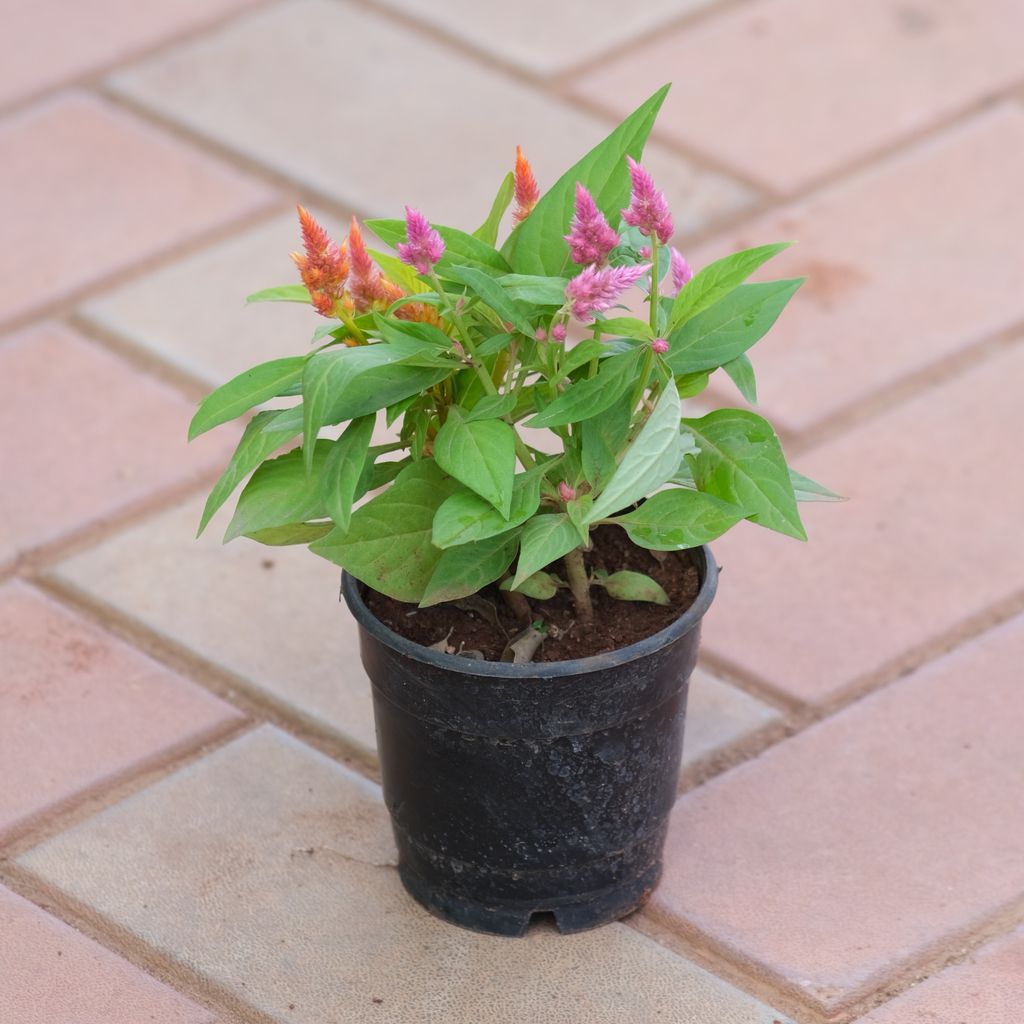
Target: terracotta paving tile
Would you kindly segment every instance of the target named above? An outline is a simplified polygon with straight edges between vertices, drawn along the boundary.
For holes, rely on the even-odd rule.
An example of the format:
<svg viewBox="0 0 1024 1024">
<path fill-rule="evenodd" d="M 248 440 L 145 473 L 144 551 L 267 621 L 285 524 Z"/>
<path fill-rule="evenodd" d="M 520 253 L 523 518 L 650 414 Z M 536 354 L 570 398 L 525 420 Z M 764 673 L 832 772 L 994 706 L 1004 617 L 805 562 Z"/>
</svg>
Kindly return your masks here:
<svg viewBox="0 0 1024 1024">
<path fill-rule="evenodd" d="M 0 252 L 0 321 L 51 306 L 73 291 L 264 205 L 271 195 L 263 186 L 157 132 L 139 120 L 83 94 L 69 94 L 0 122 L 0 217 L 4 225 L 5 243 Z"/>
<path fill-rule="evenodd" d="M 692 27 L 670 32 L 577 80 L 575 90 L 623 111 L 665 81 L 674 80 L 675 101 L 668 106 L 659 127 L 668 137 L 693 145 L 778 190 L 789 192 L 926 128 L 1021 80 L 1020 39 L 1024 31 L 1024 8 L 1014 0 L 918 0 L 913 4 L 874 0 L 836 7 L 813 0 L 761 0 L 741 5 Z"/>
<path fill-rule="evenodd" d="M 470 0 L 437 0 L 427 5 L 412 0 L 383 0 L 387 6 L 437 27 L 500 60 L 510 62 L 536 74 L 546 75 L 593 60 L 609 52 L 614 52 L 637 37 L 655 30 L 666 22 L 708 6 L 716 0 L 652 0 L 632 7 L 624 18 L 622 5 L 615 0 L 567 0 L 554 4 L 539 0 L 521 0 L 516 4 L 514 17 L 509 17 L 507 8 L 497 5 L 482 5 Z"/>
<path fill-rule="evenodd" d="M 163 4 L 139 4 L 129 0 L 90 0 L 88 4 L 66 3 L 61 0 L 35 0 L 31 3 L 9 5 L 5 12 L 4 28 L 5 40 L 15 45 L 5 46 L 0 68 L 0 102 L 4 103 L 95 70 L 110 62 L 128 57 L 138 48 L 155 45 L 168 36 L 198 27 L 222 15 L 248 6 L 251 0 L 184 0 Z"/>
<path fill-rule="evenodd" d="M 737 669 L 755 675 L 801 701 L 826 702 L 926 644 L 944 643 L 954 627 L 1020 591 L 1024 546 L 1018 511 L 1024 504 L 1024 473 L 1019 455 L 1020 381 L 1024 375 L 1024 346 L 1018 345 L 796 460 L 797 468 L 850 498 L 847 503 L 802 506 L 811 539 L 806 545 L 745 523 L 715 544 L 716 557 L 726 569 L 704 631 L 706 648 Z"/>
<path fill-rule="evenodd" d="M 1024 319 L 1024 217 L 1019 199 L 1019 181 L 1024 179 L 1024 109 L 1006 103 L 808 200 L 753 222 L 691 254 L 697 267 L 741 247 L 794 238 L 798 244 L 763 268 L 761 278 L 804 276 L 808 279 L 766 339 L 751 354 L 758 375 L 760 398 L 772 417 L 791 431 L 807 430 L 822 419 L 870 398 L 879 390 Z"/>
<path fill-rule="evenodd" d="M 159 515 L 56 567 L 55 576 L 240 678 L 257 693 L 371 753 L 375 748 L 370 689 L 359 659 L 356 626 L 344 605 L 338 604 L 340 569 L 300 547 L 266 548 L 243 538 L 221 546 L 226 516 L 217 517 L 200 540 L 194 540 L 204 498 Z"/>
<path fill-rule="evenodd" d="M 41 812 L 163 756 L 185 744 L 196 743 L 241 719 L 234 709 L 20 582 L 0 586 L 0 835 Z"/>
<path fill-rule="evenodd" d="M 405 202 L 418 207 L 433 220 L 472 230 L 486 215 L 502 177 L 511 167 L 517 142 L 528 152 L 543 187 L 606 134 L 611 126 L 401 26 L 351 3 L 299 0 L 236 20 L 231 26 L 114 75 L 110 82 L 117 91 L 316 189 L 365 215 L 400 216 Z M 700 170 L 664 150 L 655 156 L 655 167 L 677 203 L 679 222 L 689 229 L 746 205 L 750 193 L 724 177 Z M 337 71 L 338 54 L 344 54 L 345 76 L 374 102 L 344 102 Z M 457 115 L 439 116 L 438 97 L 459 97 Z M 319 104 L 323 96 L 342 97 L 325 118 Z M 410 88 L 412 82 L 427 82 L 430 87 Z"/>
<path fill-rule="evenodd" d="M 8 397 L 0 406 L 0 437 L 18 442 L 0 444 L 0 480 L 17 482 L 0 488 L 0 567 L 24 552 L 53 541 L 69 532 L 135 508 L 145 499 L 167 488 L 184 485 L 210 470 L 229 455 L 234 438 L 230 430 L 221 438 L 204 439 L 189 449 L 184 438 L 193 407 L 176 392 L 63 327 L 48 323 L 0 341 L 0 377 Z"/>
<path fill-rule="evenodd" d="M 976 951 L 964 961 L 949 967 L 861 1019 L 857 1024 L 1009 1024 L 1019 1018 L 1024 1001 L 1024 929 L 1018 929 L 1009 936 L 996 940 Z"/>
<path fill-rule="evenodd" d="M 764 970 L 832 1012 L 884 985 L 884 979 L 984 921 L 1024 891 L 1024 818 L 1018 813 L 1024 776 L 1024 700 L 1019 667 L 1024 656 L 1024 617 L 1019 617 L 880 693 L 866 699 L 683 797 L 674 812 L 664 881 L 655 895 L 654 912 L 676 924 L 686 922 L 756 969 Z"/>
<path fill-rule="evenodd" d="M 297 272 L 288 254 L 300 244 L 295 214 L 287 214 L 197 252 L 94 299 L 83 308 L 89 320 L 124 337 L 180 369 L 215 387 L 258 362 L 306 352 L 315 327 L 325 322 L 307 306 L 278 302 L 246 306 L 245 296 L 265 287 L 297 282 Z M 325 216 L 322 221 L 337 239 L 343 236 L 347 226 Z"/>
<path fill-rule="evenodd" d="M 214 1024 L 218 1018 L 7 889 L 0 887 L 0 1004 L 6 1021 L 16 1024 L 136 1024 Z"/>
<path fill-rule="evenodd" d="M 479 935 L 437 921 L 406 896 L 391 865 L 394 853 L 378 789 L 282 733 L 264 726 L 21 857 L 22 866 L 95 908 L 98 912 L 275 1020 L 295 1024 L 369 1020 L 400 1024 L 433 1020 L 599 1024 L 662 1020 L 688 1024 L 768 1024 L 781 1018 L 767 1007 L 622 924 L 567 938 L 539 928 L 520 942 Z"/>
</svg>

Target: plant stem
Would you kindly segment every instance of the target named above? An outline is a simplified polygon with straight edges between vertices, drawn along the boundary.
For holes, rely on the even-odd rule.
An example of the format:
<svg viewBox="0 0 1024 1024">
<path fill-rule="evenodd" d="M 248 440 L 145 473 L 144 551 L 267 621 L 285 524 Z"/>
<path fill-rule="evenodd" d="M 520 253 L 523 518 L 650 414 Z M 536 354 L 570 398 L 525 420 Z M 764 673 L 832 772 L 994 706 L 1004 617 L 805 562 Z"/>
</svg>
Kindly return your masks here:
<svg viewBox="0 0 1024 1024">
<path fill-rule="evenodd" d="M 589 361 L 587 376 L 589 380 L 596 376 L 599 366 L 599 359 L 596 355 Z M 594 340 L 599 342 L 601 339 L 601 329 L 595 326 L 593 337 Z"/>
<path fill-rule="evenodd" d="M 435 272 L 432 270 L 430 276 L 435 289 L 446 305 L 445 311 L 451 321 L 455 326 L 461 341 L 472 362 L 474 368 L 484 387 L 487 394 L 496 395 L 498 391 L 491 377 L 477 355 L 475 346 L 471 339 L 467 330 Z"/>
<path fill-rule="evenodd" d="M 650 305 L 650 313 L 649 322 L 652 333 L 657 337 L 658 331 L 657 321 L 658 303 L 660 246 L 656 233 L 652 232 L 651 240 L 652 255 L 651 286 L 649 295 Z"/>
<path fill-rule="evenodd" d="M 585 623 L 593 622 L 593 609 L 590 593 L 590 583 L 583 558 L 583 549 L 579 547 L 569 552 L 563 559 L 576 613 L 580 620 Z"/>
</svg>

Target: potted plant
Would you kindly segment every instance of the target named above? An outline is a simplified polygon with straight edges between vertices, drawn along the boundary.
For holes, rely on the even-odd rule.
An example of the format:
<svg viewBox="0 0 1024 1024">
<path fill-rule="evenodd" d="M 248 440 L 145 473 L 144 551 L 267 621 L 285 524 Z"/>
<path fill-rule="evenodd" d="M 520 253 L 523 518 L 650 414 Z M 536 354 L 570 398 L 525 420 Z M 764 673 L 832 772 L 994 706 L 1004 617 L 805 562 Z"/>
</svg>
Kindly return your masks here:
<svg viewBox="0 0 1024 1024">
<path fill-rule="evenodd" d="M 804 539 L 796 500 L 835 497 L 789 469 L 773 427 L 748 409 L 721 409 L 689 418 L 682 407 L 721 368 L 752 403 L 755 379 L 745 351 L 769 329 L 801 280 L 746 283 L 749 276 L 787 243 L 750 248 L 693 272 L 675 247 L 669 205 L 639 160 L 667 87 L 654 95 L 542 195 L 521 151 L 482 225 L 471 233 L 431 224 L 419 211 L 367 224 L 396 254 L 369 250 L 356 220 L 340 246 L 300 207 L 303 252 L 293 254 L 303 282 L 256 293 L 251 299 L 309 302 L 323 318 L 310 351 L 255 366 L 208 395 L 194 415 L 192 437 L 280 397 L 291 402 L 253 414 L 230 463 L 210 494 L 199 531 L 249 473 L 224 539 L 245 536 L 269 545 L 301 544 L 344 568 L 343 593 L 360 626 L 362 658 L 373 687 L 384 795 L 393 819 L 404 885 L 427 908 L 457 923 L 498 934 L 522 934 L 533 912 L 551 911 L 564 932 L 618 919 L 643 903 L 655 884 L 679 766 L 688 679 L 696 659 L 700 620 L 713 598 L 718 573 L 706 544 L 741 520 Z M 631 286 L 646 294 L 643 317 L 619 305 Z M 498 235 L 510 205 L 515 226 L 499 246 Z M 394 431 L 388 441 L 374 440 L 381 420 Z"/>
</svg>

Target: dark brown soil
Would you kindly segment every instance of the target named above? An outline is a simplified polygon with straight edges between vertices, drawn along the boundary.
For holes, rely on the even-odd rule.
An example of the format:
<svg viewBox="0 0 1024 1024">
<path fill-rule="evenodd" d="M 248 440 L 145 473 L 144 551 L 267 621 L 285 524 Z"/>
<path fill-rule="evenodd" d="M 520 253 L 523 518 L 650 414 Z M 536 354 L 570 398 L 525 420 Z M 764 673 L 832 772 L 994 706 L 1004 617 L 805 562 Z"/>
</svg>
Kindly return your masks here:
<svg viewBox="0 0 1024 1024">
<path fill-rule="evenodd" d="M 529 600 L 533 618 L 544 622 L 549 634 L 532 660 L 547 662 L 580 658 L 625 647 L 660 631 L 681 615 L 694 601 L 699 589 L 699 571 L 688 552 L 653 552 L 634 546 L 621 528 L 606 525 L 591 532 L 593 549 L 584 556 L 588 569 L 603 569 L 610 573 L 625 569 L 645 573 L 660 583 L 672 601 L 668 606 L 611 599 L 600 586 L 591 588 L 595 619 L 587 627 L 579 624 L 568 589 L 562 589 L 550 600 Z M 445 639 L 453 651 L 476 650 L 488 660 L 499 661 L 508 641 L 524 629 L 496 585 L 490 585 L 469 601 L 475 608 L 448 603 L 424 609 L 395 600 L 368 589 L 365 596 L 369 609 L 396 633 L 427 647 Z M 559 561 L 547 569 L 565 579 L 565 569 Z"/>
</svg>

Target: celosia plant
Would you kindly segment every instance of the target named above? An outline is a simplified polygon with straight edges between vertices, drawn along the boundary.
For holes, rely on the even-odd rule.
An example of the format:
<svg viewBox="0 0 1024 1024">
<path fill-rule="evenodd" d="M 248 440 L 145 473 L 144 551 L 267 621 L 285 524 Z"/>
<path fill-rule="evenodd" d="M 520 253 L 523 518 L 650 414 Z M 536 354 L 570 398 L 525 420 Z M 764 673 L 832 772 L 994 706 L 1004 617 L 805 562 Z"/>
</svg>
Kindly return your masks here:
<svg viewBox="0 0 1024 1024">
<path fill-rule="evenodd" d="M 193 437 L 274 398 L 295 398 L 290 406 L 256 412 L 208 501 L 200 530 L 250 472 L 225 539 L 243 535 L 268 544 L 304 544 L 387 596 L 424 606 L 461 599 L 500 579 L 502 588 L 540 602 L 568 586 L 580 620 L 590 620 L 593 585 L 622 600 L 667 601 L 657 582 L 633 572 L 588 575 L 583 556 L 596 525 L 614 524 L 636 545 L 655 550 L 686 549 L 712 540 L 743 519 L 797 538 L 805 538 L 796 501 L 835 497 L 789 469 L 772 425 L 748 409 L 723 409 L 686 418 L 681 401 L 704 390 L 710 375 L 721 368 L 750 403 L 755 401 L 754 373 L 745 352 L 769 330 L 801 280 L 746 283 L 749 276 L 788 243 L 764 245 L 717 260 L 695 274 L 676 247 L 670 206 L 641 162 L 643 146 L 665 93 L 663 88 L 542 195 L 521 149 L 484 223 L 472 234 L 430 223 L 424 213 L 407 206 L 405 221 L 375 220 L 367 224 L 398 256 L 367 250 L 357 221 L 339 245 L 300 207 L 303 253 L 293 253 L 303 284 L 270 289 L 250 299 L 309 302 L 326 321 L 315 333 L 313 351 L 260 364 L 216 390 L 202 402 L 190 429 Z M 632 285 L 646 293 L 646 315 L 633 317 L 621 303 Z M 397 439 L 375 445 L 373 435 L 381 414 Z M 510 204 L 514 228 L 498 246 L 499 229 Z M 274 452 L 301 435 L 301 446 L 275 457 Z M 320 435 L 344 423 L 336 440 Z"/>
</svg>

